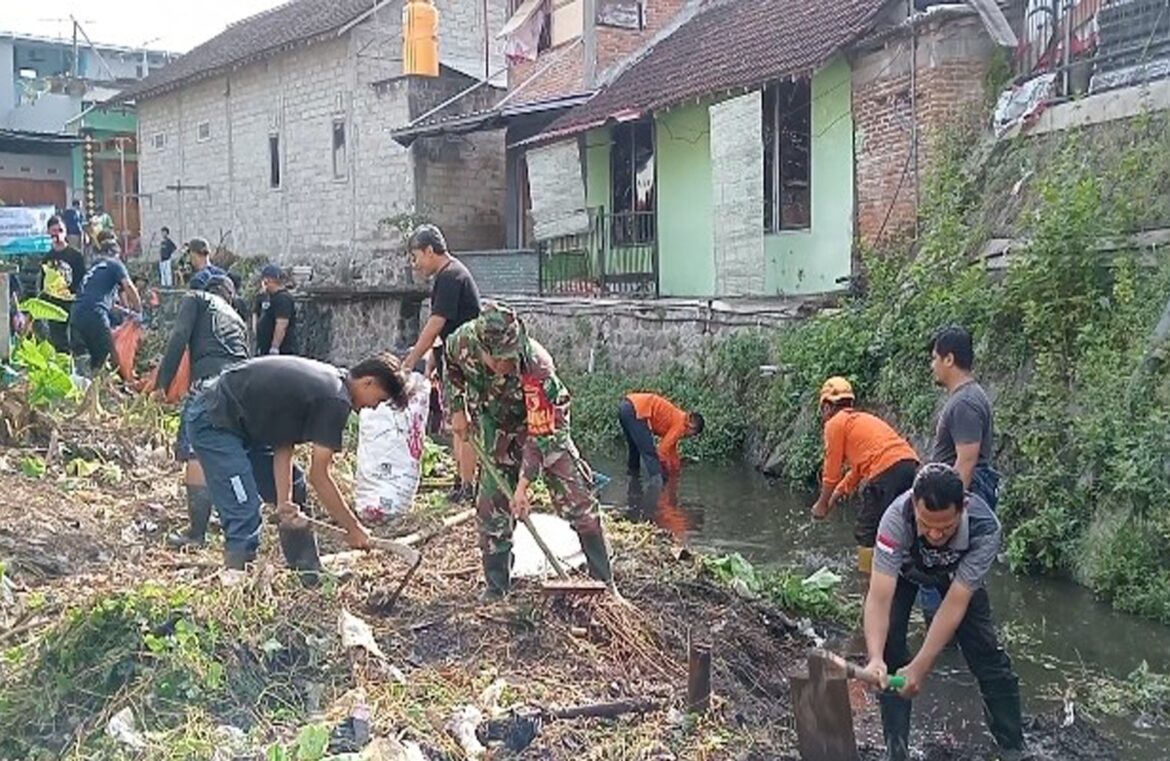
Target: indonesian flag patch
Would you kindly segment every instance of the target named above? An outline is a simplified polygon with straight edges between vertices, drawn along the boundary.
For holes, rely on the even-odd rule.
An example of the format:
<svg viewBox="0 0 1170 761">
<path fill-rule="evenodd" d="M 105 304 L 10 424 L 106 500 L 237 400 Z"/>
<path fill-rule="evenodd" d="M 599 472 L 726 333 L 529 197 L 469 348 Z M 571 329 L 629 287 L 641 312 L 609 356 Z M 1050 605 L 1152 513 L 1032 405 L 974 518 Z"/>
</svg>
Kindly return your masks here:
<svg viewBox="0 0 1170 761">
<path fill-rule="evenodd" d="M 527 416 L 528 433 L 535 436 L 546 436 L 555 433 L 555 410 L 549 399 L 542 380 L 531 376 L 523 376 L 523 387 Z"/>
<path fill-rule="evenodd" d="M 892 555 L 898 551 L 898 545 L 893 539 L 888 536 L 883 534 L 878 534 L 876 542 L 877 548 L 886 553 Z"/>
</svg>

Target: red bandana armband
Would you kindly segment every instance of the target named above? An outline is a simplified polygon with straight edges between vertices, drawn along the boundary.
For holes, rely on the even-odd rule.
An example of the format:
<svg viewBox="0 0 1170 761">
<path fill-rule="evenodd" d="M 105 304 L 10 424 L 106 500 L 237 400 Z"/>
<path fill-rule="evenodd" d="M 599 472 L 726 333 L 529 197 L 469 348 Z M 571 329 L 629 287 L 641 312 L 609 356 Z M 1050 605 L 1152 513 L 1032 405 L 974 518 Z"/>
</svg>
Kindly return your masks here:
<svg viewBox="0 0 1170 761">
<path fill-rule="evenodd" d="M 535 436 L 547 436 L 555 433 L 555 409 L 547 394 L 543 381 L 533 376 L 526 375 L 523 379 L 523 388 L 526 410 L 528 433 Z"/>
</svg>

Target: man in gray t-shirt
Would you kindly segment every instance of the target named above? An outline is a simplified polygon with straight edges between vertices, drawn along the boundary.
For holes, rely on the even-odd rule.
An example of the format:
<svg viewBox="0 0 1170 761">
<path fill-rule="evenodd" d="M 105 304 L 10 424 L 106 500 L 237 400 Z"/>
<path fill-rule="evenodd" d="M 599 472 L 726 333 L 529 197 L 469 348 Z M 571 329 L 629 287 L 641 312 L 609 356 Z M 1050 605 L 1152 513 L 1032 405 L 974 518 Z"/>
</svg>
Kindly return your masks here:
<svg viewBox="0 0 1170 761">
<path fill-rule="evenodd" d="M 870 661 L 866 669 L 885 681 L 890 671 L 906 676 L 907 684 L 899 693 L 883 693 L 880 698 L 883 727 L 889 761 L 905 761 L 909 758 L 910 700 L 920 692 L 944 647 L 956 635 L 969 668 L 979 682 L 989 728 L 1006 759 L 1024 752 L 1019 686 L 1010 659 L 999 644 L 984 581 L 1000 547 L 1002 533 L 998 519 L 979 496 L 965 492 L 958 472 L 948 464 L 932 463 L 922 467 L 915 479 L 913 489 L 895 500 L 886 511 L 879 526 L 869 590 L 865 601 L 864 632 Z M 907 643 L 909 616 L 920 588 L 936 589 L 944 599 L 917 654 L 911 659 Z"/>
<path fill-rule="evenodd" d="M 999 475 L 992 466 L 994 429 L 992 404 L 986 392 L 971 374 L 974 358 L 972 337 L 966 329 L 952 326 L 942 330 L 935 336 L 932 349 L 931 368 L 937 382 L 948 390 L 949 396 L 939 416 L 930 461 L 951 464 L 957 469 L 967 489 L 981 496 L 993 511 L 997 508 Z"/>
</svg>

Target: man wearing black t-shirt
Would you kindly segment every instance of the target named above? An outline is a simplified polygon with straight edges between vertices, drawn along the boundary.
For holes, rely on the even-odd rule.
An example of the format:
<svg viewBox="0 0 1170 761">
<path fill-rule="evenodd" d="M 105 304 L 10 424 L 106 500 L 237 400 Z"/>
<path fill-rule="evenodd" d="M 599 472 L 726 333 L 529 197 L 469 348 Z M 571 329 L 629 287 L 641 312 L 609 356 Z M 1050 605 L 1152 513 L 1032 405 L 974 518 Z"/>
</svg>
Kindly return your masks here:
<svg viewBox="0 0 1170 761">
<path fill-rule="evenodd" d="M 428 355 L 428 376 L 431 366 L 441 375 L 442 371 L 442 353 L 444 342 L 456 329 L 480 315 L 480 297 L 475 281 L 466 267 L 449 253 L 442 232 L 435 225 L 424 224 L 417 228 L 411 236 L 408 246 L 414 268 L 419 274 L 432 280 L 430 317 L 422 329 L 418 340 L 406 358 L 405 366 L 410 372 L 424 355 Z M 473 495 L 476 464 L 476 454 L 466 439 L 467 419 L 463 412 L 454 412 L 449 421 L 453 434 L 453 453 L 458 465 L 459 479 L 450 496 L 452 502 L 470 501 Z"/>
<path fill-rule="evenodd" d="M 69 312 L 77 295 L 81 292 L 82 282 L 86 274 L 86 263 L 82 253 L 67 243 L 67 233 L 65 225 L 59 217 L 54 216 L 49 219 L 47 227 L 51 240 L 51 250 L 44 258 L 42 263 L 51 269 L 54 274 L 44 274 L 42 285 L 42 295 L 45 300 L 56 305 Z M 69 352 L 68 322 L 51 321 L 49 324 L 51 344 L 60 352 Z"/>
<path fill-rule="evenodd" d="M 298 353 L 296 315 L 296 309 L 294 299 L 284 287 L 282 270 L 276 265 L 270 263 L 261 270 L 261 281 L 262 289 L 256 299 L 253 316 L 253 329 L 257 343 L 256 356 L 275 354 L 293 355 Z"/>
<path fill-rule="evenodd" d="M 345 502 L 330 471 L 334 455 L 343 449 L 343 432 L 352 411 L 375 407 L 388 400 L 401 409 L 406 403 L 405 383 L 396 357 L 388 355 L 370 357 L 346 371 L 324 363 L 298 357 L 261 357 L 243 362 L 224 371 L 184 408 L 183 419 L 192 447 L 204 471 L 206 483 L 223 528 L 225 567 L 241 570 L 255 558 L 260 539 L 262 501 L 275 504 L 282 519 L 297 516 L 305 506 L 294 503 L 294 485 L 300 478 L 293 462 L 294 446 L 306 442 L 313 444 L 308 480 L 327 512 L 347 534 L 347 540 L 353 548 L 368 548 L 369 535 Z M 281 523 L 280 540 L 287 563 L 296 570 L 314 572 L 320 567 L 313 531 Z"/>
</svg>

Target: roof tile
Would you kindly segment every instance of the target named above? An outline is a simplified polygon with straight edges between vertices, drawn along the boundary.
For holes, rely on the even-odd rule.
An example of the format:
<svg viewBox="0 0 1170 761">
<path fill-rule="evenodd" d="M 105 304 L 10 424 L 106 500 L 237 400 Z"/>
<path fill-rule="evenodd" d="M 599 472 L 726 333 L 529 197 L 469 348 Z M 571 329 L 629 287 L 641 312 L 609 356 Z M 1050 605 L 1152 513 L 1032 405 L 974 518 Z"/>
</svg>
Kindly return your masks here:
<svg viewBox="0 0 1170 761">
<path fill-rule="evenodd" d="M 154 70 L 145 78 L 119 94 L 117 100 L 142 99 L 174 89 L 189 80 L 204 78 L 226 69 L 258 58 L 291 45 L 309 41 L 337 30 L 373 7 L 373 0 L 293 0 L 284 4 L 232 24 L 218 35 L 198 46 L 163 68 Z"/>
<path fill-rule="evenodd" d="M 642 112 L 673 106 L 688 99 L 740 88 L 756 87 L 775 80 L 811 74 L 842 49 L 870 30 L 887 0 L 717 0 L 709 3 L 671 34 L 657 42 L 586 103 L 563 116 L 545 131 L 544 137 L 572 133 L 605 122 L 618 113 Z"/>
</svg>

